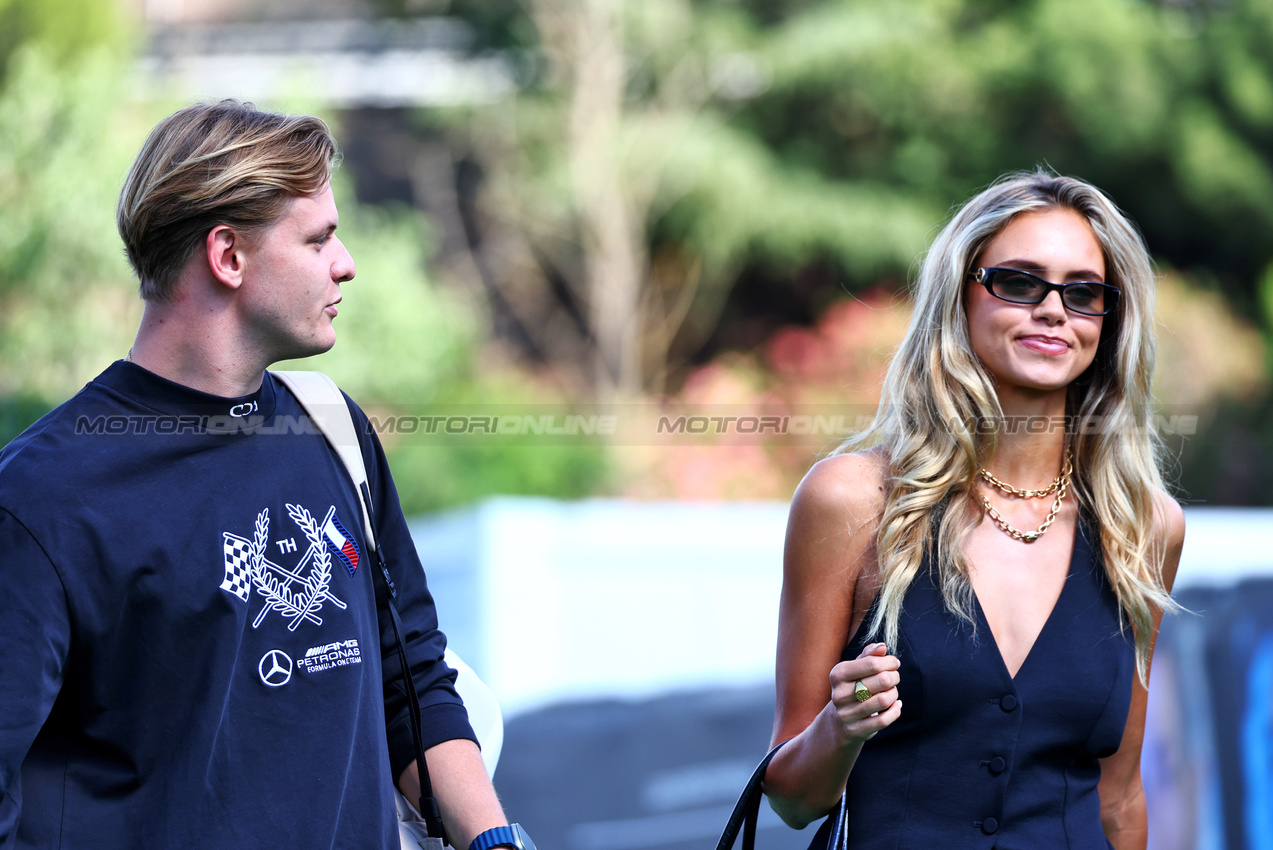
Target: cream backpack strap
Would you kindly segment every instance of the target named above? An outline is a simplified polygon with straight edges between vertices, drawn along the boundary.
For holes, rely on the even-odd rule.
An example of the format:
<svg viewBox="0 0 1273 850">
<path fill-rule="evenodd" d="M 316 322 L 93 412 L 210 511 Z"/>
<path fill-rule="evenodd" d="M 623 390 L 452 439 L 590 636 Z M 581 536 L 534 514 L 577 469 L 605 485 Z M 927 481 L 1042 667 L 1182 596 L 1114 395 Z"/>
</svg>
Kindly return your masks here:
<svg viewBox="0 0 1273 850">
<path fill-rule="evenodd" d="M 323 373 L 312 371 L 276 371 L 271 373 L 284 383 L 298 400 L 341 459 L 359 492 L 368 480 L 357 433 L 346 399 L 332 379 Z M 480 742 L 483 760 L 489 775 L 494 776 L 503 741 L 503 726 L 502 713 L 497 699 L 488 685 L 449 647 L 446 651 L 446 663 L 457 671 L 456 687 L 467 708 L 471 725 Z M 377 545 L 366 503 L 360 498 L 366 540 L 373 553 Z"/>
<path fill-rule="evenodd" d="M 277 371 L 271 373 L 285 384 L 306 410 L 314 424 L 319 429 L 340 458 L 354 482 L 356 491 L 360 493 L 367 482 L 367 474 L 356 429 L 344 396 L 331 378 L 322 372 L 312 371 Z M 365 539 L 371 551 L 376 552 L 377 543 L 366 505 L 360 497 L 359 502 L 362 514 Z"/>
</svg>

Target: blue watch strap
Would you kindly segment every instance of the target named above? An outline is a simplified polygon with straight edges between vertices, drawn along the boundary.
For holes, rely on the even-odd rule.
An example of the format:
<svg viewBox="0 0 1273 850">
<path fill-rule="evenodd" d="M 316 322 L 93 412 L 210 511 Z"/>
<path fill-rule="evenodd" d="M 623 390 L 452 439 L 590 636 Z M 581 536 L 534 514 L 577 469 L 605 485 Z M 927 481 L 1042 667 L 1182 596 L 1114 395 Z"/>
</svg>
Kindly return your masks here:
<svg viewBox="0 0 1273 850">
<path fill-rule="evenodd" d="M 535 850 L 535 846 L 523 828 L 515 823 L 508 826 L 501 826 L 488 829 L 477 836 L 470 845 L 469 850 L 492 850 L 492 848 L 507 847 L 516 850 Z"/>
</svg>

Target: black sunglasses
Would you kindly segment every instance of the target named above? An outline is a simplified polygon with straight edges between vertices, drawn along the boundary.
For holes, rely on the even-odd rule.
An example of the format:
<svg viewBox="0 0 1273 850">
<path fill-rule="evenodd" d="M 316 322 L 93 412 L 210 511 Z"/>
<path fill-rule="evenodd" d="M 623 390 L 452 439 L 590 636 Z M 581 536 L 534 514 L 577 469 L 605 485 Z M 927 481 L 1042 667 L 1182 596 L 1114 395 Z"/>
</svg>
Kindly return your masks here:
<svg viewBox="0 0 1273 850">
<path fill-rule="evenodd" d="M 1093 316 L 1106 315 L 1114 309 L 1119 295 L 1118 288 L 1104 283 L 1089 281 L 1081 281 L 1058 284 L 1050 282 L 1034 274 L 1019 269 L 1002 267 L 990 267 L 973 270 L 973 279 L 984 286 L 992 296 L 1011 303 L 1032 305 L 1041 303 L 1051 291 L 1058 291 L 1065 308 L 1076 313 Z"/>
</svg>

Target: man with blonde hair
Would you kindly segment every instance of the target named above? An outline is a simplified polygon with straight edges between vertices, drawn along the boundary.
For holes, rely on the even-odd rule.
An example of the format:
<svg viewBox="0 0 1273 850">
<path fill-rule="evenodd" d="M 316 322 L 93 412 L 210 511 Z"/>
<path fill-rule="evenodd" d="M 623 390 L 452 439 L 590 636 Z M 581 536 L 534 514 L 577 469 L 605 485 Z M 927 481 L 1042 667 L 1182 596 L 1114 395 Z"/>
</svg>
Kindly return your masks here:
<svg viewBox="0 0 1273 850">
<path fill-rule="evenodd" d="M 389 618 L 375 597 L 386 595 L 362 532 L 360 495 L 321 433 L 293 426 L 306 420 L 301 403 L 266 368 L 277 361 L 325 352 L 335 343 L 333 320 L 356 265 L 336 234 L 338 216 L 329 181 L 339 153 L 328 128 L 317 118 L 284 116 L 227 101 L 184 108 L 155 127 L 128 176 L 118 205 L 118 225 L 146 305 L 132 351 L 0 452 L 0 547 L 6 595 L 0 603 L 0 638 L 7 652 L 0 670 L 0 848 L 397 848 L 394 785 L 416 801 L 420 782 Z M 397 587 L 406 651 L 422 714 L 422 741 L 447 837 L 458 847 L 522 847 L 522 831 L 508 825 L 485 770 L 444 653 L 445 643 L 381 448 L 358 406 L 350 402 L 365 464 L 375 533 Z"/>
</svg>

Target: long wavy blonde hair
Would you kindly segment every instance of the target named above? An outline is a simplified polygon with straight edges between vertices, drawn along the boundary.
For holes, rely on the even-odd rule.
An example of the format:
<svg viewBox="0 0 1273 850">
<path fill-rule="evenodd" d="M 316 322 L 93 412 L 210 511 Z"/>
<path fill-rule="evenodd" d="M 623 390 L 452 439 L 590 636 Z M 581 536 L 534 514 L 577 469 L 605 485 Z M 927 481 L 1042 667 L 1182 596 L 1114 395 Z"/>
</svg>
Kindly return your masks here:
<svg viewBox="0 0 1273 850">
<path fill-rule="evenodd" d="M 1154 611 L 1178 608 L 1163 587 L 1164 528 L 1154 508 L 1164 482 L 1160 471 L 1161 443 L 1150 427 L 1152 376 L 1155 358 L 1153 326 L 1154 275 L 1144 243 L 1134 225 L 1103 193 L 1083 181 L 1040 171 L 1006 175 L 960 208 L 934 241 L 923 260 L 915 287 L 913 319 L 886 375 L 880 406 L 870 427 L 838 448 L 837 453 L 881 445 L 889 458 L 890 486 L 877 538 L 882 583 L 869 631 L 895 648 L 903 599 L 927 552 L 933 552 L 945 603 L 951 612 L 973 624 L 973 594 L 962 542 L 983 516 L 974 485 L 979 471 L 992 453 L 1004 418 L 991 377 L 973 351 L 966 312 L 966 292 L 973 264 L 990 242 L 1020 213 L 1053 208 L 1070 209 L 1086 217 L 1102 247 L 1107 267 L 1107 282 L 1121 289 L 1115 312 L 1106 316 L 1094 363 L 1067 389 L 1066 438 L 1073 454 L 1075 491 L 1083 514 L 1097 521 L 1107 575 L 1135 638 L 1138 674 L 1146 680 Z"/>
</svg>

